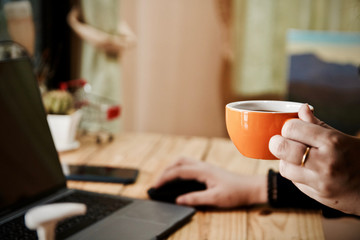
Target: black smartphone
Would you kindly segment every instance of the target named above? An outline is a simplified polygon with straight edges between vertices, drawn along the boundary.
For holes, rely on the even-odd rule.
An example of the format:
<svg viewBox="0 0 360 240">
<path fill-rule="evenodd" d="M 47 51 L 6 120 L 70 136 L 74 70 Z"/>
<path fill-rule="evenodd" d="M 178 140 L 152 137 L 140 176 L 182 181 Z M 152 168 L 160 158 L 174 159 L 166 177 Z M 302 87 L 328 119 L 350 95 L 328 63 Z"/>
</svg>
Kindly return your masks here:
<svg viewBox="0 0 360 240">
<path fill-rule="evenodd" d="M 106 182 L 120 183 L 129 184 L 135 182 L 139 172 L 139 169 L 129 168 L 108 167 L 100 166 L 74 165 L 63 165 L 63 170 L 65 177 L 69 180 L 87 181 Z"/>
</svg>

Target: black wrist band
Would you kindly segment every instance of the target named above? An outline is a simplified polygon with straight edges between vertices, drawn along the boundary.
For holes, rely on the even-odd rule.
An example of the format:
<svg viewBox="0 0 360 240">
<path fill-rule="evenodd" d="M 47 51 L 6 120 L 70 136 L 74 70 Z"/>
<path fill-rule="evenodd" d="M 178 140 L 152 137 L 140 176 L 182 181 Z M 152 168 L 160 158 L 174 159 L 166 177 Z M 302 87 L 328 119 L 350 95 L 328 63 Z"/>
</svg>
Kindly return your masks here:
<svg viewBox="0 0 360 240">
<path fill-rule="evenodd" d="M 267 192 L 268 202 L 270 205 L 276 207 L 278 202 L 278 198 L 277 179 L 277 175 L 271 168 L 268 172 Z"/>
<path fill-rule="evenodd" d="M 283 177 L 278 173 L 270 169 L 268 173 L 267 193 L 269 205 L 276 208 L 282 208 L 286 207 L 308 209 L 321 209 L 323 213 L 324 217 L 330 218 L 334 218 L 346 216 L 355 217 L 360 218 L 360 216 L 350 215 L 343 213 L 342 212 L 328 207 L 324 205 L 309 197 L 303 193 L 289 180 Z"/>
</svg>

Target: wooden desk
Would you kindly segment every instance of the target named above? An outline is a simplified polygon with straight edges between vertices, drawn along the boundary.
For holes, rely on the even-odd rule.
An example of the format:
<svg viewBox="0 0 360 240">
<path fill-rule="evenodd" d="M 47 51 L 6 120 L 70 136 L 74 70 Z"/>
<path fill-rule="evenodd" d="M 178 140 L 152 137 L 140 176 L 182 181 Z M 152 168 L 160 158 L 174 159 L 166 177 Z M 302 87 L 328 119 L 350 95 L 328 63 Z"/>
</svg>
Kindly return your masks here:
<svg viewBox="0 0 360 240">
<path fill-rule="evenodd" d="M 65 163 L 130 167 L 140 168 L 139 178 L 135 184 L 125 186 L 120 184 L 80 182 L 68 181 L 68 187 L 73 188 L 125 196 L 141 198 L 147 198 L 147 190 L 166 166 L 172 161 L 180 156 L 188 156 L 217 165 L 232 171 L 244 174 L 266 174 L 269 168 L 278 169 L 278 161 L 269 161 L 248 159 L 242 156 L 228 139 L 216 138 L 188 137 L 154 134 L 124 134 L 116 137 L 113 142 L 100 145 L 96 145 L 95 140 L 91 138 L 82 139 L 81 148 L 77 150 L 60 154 L 61 161 Z M 265 207 L 256 207 L 258 208 L 198 212 L 189 223 L 169 237 L 169 239 L 206 239 L 210 240 L 231 239 L 324 239 L 321 214 L 317 211 L 297 210 L 276 210 Z"/>
</svg>

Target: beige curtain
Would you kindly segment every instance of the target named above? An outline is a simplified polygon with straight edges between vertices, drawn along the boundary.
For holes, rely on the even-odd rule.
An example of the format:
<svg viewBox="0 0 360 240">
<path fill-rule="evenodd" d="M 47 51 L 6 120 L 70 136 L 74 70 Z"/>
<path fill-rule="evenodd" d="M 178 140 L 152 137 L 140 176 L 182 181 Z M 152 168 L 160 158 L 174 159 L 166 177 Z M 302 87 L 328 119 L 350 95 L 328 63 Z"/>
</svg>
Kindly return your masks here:
<svg viewBox="0 0 360 240">
<path fill-rule="evenodd" d="M 239 97 L 256 96 L 269 94 L 284 95 L 286 90 L 286 33 L 289 28 L 327 30 L 359 31 L 359 0 L 187 0 L 121 0 L 121 18 L 128 23 L 138 39 L 136 48 L 123 54 L 121 65 L 121 76 L 113 86 L 120 84 L 121 93 L 114 95 L 122 99 L 123 111 L 122 117 L 124 130 L 154 132 L 188 135 L 215 136 L 226 136 L 224 120 L 224 104 Z M 111 20 L 115 7 L 109 8 L 118 1 L 112 0 L 103 1 L 97 0 L 88 1 L 83 0 L 83 5 L 92 2 L 92 9 L 85 10 L 96 18 L 89 19 L 89 23 L 110 32 L 115 29 L 116 20 Z M 94 75 L 91 67 L 83 70 L 83 75 L 93 79 L 101 79 L 110 72 L 119 70 L 117 66 L 107 71 L 101 64 L 96 67 L 98 72 Z M 101 53 L 90 52 L 82 60 L 92 66 L 95 56 L 106 59 Z M 107 12 L 110 23 L 106 26 L 96 17 L 101 12 Z M 106 91 L 113 91 L 106 82 L 99 81 L 99 89 L 106 88 Z"/>
<path fill-rule="evenodd" d="M 234 27 L 235 57 L 233 65 L 233 77 L 232 86 L 236 94 L 242 96 L 250 96 L 268 94 L 275 94 L 284 95 L 286 92 L 286 69 L 287 65 L 286 52 L 286 33 L 290 28 L 316 30 L 343 31 L 360 31 L 360 0 L 234 0 Z"/>
<path fill-rule="evenodd" d="M 224 121 L 224 108 L 220 95 L 220 76 L 223 47 L 222 27 L 215 1 L 203 0 L 154 0 L 150 1 L 144 0 L 122 0 L 122 16 L 134 30 L 138 40 L 136 49 L 125 54 L 123 59 L 124 99 L 124 126 L 126 130 L 164 133 L 186 135 L 213 136 L 225 136 L 226 132 Z"/>
</svg>

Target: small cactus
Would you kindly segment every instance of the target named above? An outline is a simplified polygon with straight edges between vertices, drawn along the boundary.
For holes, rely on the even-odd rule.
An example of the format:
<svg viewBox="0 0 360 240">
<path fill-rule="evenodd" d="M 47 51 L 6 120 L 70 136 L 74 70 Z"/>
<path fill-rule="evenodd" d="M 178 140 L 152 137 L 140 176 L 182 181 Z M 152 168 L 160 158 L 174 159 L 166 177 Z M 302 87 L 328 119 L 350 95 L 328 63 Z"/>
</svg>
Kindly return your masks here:
<svg viewBox="0 0 360 240">
<path fill-rule="evenodd" d="M 73 96 L 68 92 L 64 90 L 51 90 L 53 91 L 46 92 L 43 96 L 43 101 L 45 109 L 48 114 L 58 114 L 63 115 L 70 114 L 75 110 L 74 107 L 74 103 Z"/>
</svg>

